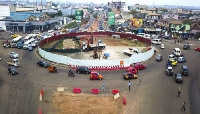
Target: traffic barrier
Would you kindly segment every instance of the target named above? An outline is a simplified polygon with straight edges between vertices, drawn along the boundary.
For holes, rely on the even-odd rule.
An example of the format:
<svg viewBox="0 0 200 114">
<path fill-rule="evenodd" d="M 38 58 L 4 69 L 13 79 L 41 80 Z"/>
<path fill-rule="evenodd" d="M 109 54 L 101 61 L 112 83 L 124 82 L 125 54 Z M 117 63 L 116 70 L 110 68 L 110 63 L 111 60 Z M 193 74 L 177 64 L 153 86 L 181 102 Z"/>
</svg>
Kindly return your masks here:
<svg viewBox="0 0 200 114">
<path fill-rule="evenodd" d="M 113 95 L 117 94 L 118 92 L 119 94 L 119 90 L 115 89 L 113 89 L 112 92 Z"/>
<path fill-rule="evenodd" d="M 126 97 L 124 95 L 123 100 L 123 102 L 122 102 L 125 106 L 127 102 L 126 100 Z"/>
<path fill-rule="evenodd" d="M 39 107 L 39 114 L 43 114 L 42 111 L 41 107 L 40 109 Z"/>
<path fill-rule="evenodd" d="M 94 94 L 99 94 L 99 89 L 95 88 L 94 88 L 92 90 L 91 88 L 91 93 Z"/>
<path fill-rule="evenodd" d="M 45 88 L 41 89 L 39 99 L 39 101 L 43 101 L 42 100 L 45 90 L 43 89 Z"/>
<path fill-rule="evenodd" d="M 81 89 L 76 87 L 73 89 L 74 94 L 75 93 L 81 93 Z"/>
</svg>

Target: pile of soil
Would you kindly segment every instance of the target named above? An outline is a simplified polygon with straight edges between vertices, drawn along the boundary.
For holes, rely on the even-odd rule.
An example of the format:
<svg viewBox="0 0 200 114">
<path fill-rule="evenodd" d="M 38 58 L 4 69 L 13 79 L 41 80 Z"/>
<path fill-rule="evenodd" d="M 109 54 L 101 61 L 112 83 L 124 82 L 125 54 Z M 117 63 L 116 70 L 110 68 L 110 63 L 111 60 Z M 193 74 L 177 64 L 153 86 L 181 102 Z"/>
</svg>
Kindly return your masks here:
<svg viewBox="0 0 200 114">
<path fill-rule="evenodd" d="M 81 94 L 63 93 L 55 93 L 53 96 L 53 104 L 61 114 L 120 114 L 124 112 L 122 101 L 122 97 L 121 97 L 116 100 L 114 100 L 113 95 L 101 94 L 96 95 L 88 94 Z"/>
</svg>

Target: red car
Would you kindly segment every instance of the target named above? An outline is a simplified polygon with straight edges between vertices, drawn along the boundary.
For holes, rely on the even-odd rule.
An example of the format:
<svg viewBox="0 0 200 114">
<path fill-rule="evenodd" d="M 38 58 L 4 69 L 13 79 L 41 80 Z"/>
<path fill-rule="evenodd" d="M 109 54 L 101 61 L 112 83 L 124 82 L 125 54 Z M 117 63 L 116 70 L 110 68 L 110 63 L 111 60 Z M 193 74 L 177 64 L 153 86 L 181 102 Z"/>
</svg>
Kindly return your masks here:
<svg viewBox="0 0 200 114">
<path fill-rule="evenodd" d="M 193 49 L 196 51 L 199 51 L 200 53 L 200 47 L 198 47 Z"/>
<path fill-rule="evenodd" d="M 90 75 L 90 79 L 93 80 L 91 79 L 96 80 L 102 80 L 103 79 L 103 75 L 98 73 L 99 72 L 93 71 L 92 71 Z"/>
<path fill-rule="evenodd" d="M 138 72 L 138 70 L 134 67 L 129 67 L 126 72 L 134 74 L 137 74 Z"/>
<path fill-rule="evenodd" d="M 134 67 L 135 68 L 138 70 L 146 69 L 146 65 L 145 65 L 141 63 L 136 63 Z"/>
</svg>

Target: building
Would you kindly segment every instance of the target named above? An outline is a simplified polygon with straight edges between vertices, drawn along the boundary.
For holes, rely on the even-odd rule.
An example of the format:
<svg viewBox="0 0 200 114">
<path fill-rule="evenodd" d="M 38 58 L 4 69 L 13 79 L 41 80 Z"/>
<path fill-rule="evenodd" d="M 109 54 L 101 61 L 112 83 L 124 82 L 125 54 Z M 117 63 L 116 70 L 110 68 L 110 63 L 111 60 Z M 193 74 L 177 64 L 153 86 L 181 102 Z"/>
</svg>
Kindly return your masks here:
<svg viewBox="0 0 200 114">
<path fill-rule="evenodd" d="M 41 13 L 25 12 L 11 12 L 10 15 L 5 18 L 1 20 L 0 21 L 1 22 L 5 22 L 6 30 L 7 31 L 12 31 L 27 32 L 35 30 L 45 31 L 49 30 L 53 28 L 57 25 L 61 23 L 60 21 L 63 21 L 63 18 L 51 18 L 45 13 Z"/>
<path fill-rule="evenodd" d="M 0 5 L 0 11 L 1 11 L 0 15 L 0 19 L 3 19 L 7 17 L 8 16 L 10 16 L 10 10 L 9 6 L 5 5 Z M 6 30 L 6 28 L 5 21 L 0 21 L 0 28 L 3 28 L 1 29 Z"/>
</svg>

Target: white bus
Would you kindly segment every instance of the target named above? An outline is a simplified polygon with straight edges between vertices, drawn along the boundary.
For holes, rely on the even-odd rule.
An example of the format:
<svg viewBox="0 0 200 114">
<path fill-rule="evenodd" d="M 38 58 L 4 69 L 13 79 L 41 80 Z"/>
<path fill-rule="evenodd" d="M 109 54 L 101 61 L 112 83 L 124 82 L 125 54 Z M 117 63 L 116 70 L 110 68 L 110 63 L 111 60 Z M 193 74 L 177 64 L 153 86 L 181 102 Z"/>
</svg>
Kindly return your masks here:
<svg viewBox="0 0 200 114">
<path fill-rule="evenodd" d="M 11 41 L 15 43 L 16 43 L 23 38 L 21 37 L 23 36 L 19 36 L 15 38 Z"/>
<path fill-rule="evenodd" d="M 153 39 L 152 38 L 151 43 L 160 45 L 162 43 L 161 39 Z"/>
<path fill-rule="evenodd" d="M 23 39 L 26 41 L 30 40 L 32 38 L 33 34 L 29 34 Z"/>
</svg>

